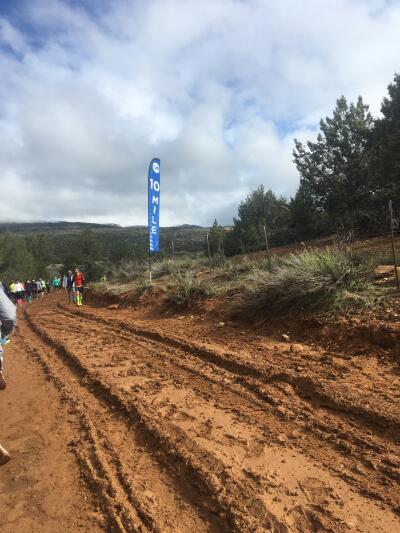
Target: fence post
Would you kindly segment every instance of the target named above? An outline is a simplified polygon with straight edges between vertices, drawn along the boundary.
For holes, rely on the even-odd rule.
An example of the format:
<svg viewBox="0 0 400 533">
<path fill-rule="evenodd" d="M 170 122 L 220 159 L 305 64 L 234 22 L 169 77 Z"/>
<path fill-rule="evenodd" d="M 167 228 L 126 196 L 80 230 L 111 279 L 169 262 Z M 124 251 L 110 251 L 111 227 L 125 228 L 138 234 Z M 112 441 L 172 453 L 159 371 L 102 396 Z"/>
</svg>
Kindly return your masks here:
<svg viewBox="0 0 400 533">
<path fill-rule="evenodd" d="M 393 215 L 392 200 L 390 200 L 389 203 L 389 209 L 390 227 L 391 233 L 392 249 L 394 265 L 395 274 L 397 290 L 400 291 L 399 276 L 397 268 L 397 258 L 395 244 L 394 236 L 393 223 Z"/>
<path fill-rule="evenodd" d="M 175 260 L 175 254 L 174 245 L 174 241 L 172 241 L 172 256 L 174 262 Z"/>
<path fill-rule="evenodd" d="M 211 257 L 210 250 L 209 239 L 209 235 L 208 233 L 206 234 L 207 244 L 208 255 L 209 261 L 209 266 L 211 272 Z"/>
<path fill-rule="evenodd" d="M 267 253 L 269 272 L 271 272 L 272 271 L 271 266 L 271 262 L 269 246 L 268 237 L 266 227 L 267 226 L 263 225 L 265 240 Z"/>
</svg>

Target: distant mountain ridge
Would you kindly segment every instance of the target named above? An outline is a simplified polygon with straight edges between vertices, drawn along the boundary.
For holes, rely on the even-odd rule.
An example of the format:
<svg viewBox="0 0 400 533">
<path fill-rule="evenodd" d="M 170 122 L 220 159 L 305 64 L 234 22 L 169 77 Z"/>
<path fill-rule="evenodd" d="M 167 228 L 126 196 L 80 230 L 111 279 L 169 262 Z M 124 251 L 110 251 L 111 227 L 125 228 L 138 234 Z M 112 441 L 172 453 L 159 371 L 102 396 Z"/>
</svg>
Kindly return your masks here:
<svg viewBox="0 0 400 533">
<path fill-rule="evenodd" d="M 28 240 L 39 235 L 44 235 L 58 256 L 62 255 L 63 250 L 76 246 L 80 246 L 80 239 L 84 233 L 90 231 L 96 241 L 100 244 L 102 248 L 111 253 L 122 247 L 128 247 L 135 249 L 147 250 L 148 244 L 148 236 L 147 225 L 125 227 L 114 224 L 102 224 L 79 222 L 58 221 L 56 222 L 0 222 L 0 237 L 4 237 L 8 233 Z M 162 250 L 170 250 L 173 242 L 175 251 L 198 251 L 204 249 L 207 228 L 188 224 L 160 228 L 160 244 Z"/>
<path fill-rule="evenodd" d="M 147 225 L 139 225 L 123 226 L 112 223 L 103 224 L 97 223 L 58 221 L 53 222 L 43 221 L 38 221 L 36 222 L 0 222 L 0 233 L 10 232 L 13 233 L 48 232 L 57 231 L 83 231 L 88 229 L 95 230 L 118 230 L 141 229 L 146 229 Z M 201 226 L 189 224 L 181 224 L 183 225 L 171 226 L 166 226 L 161 228 L 162 230 L 175 229 L 203 229 L 203 227 Z"/>
</svg>

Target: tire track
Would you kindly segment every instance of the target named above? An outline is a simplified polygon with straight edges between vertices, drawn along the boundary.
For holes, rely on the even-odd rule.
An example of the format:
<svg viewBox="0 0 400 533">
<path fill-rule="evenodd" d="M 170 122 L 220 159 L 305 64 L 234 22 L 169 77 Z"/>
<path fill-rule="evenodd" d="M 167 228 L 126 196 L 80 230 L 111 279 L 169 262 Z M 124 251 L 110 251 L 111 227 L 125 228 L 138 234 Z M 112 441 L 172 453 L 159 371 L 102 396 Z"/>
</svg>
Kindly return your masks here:
<svg viewBox="0 0 400 533">
<path fill-rule="evenodd" d="M 115 332 L 110 331 L 109 326 L 105 328 L 102 328 L 101 325 L 97 324 L 92 332 L 90 332 L 90 327 L 87 328 L 88 332 L 88 341 L 97 351 L 98 347 L 92 342 L 94 342 L 90 335 L 95 337 L 98 336 L 100 340 L 99 346 L 105 343 L 101 343 L 101 339 L 102 335 L 106 340 L 108 337 L 108 344 L 110 345 L 111 338 L 119 337 L 119 338 L 124 340 L 126 347 L 124 350 L 131 349 L 134 351 L 131 354 L 134 358 L 135 361 L 144 357 L 144 356 L 139 354 L 135 347 L 136 347 L 138 343 L 137 338 L 122 335 L 121 333 L 115 334 Z M 81 350 L 82 354 L 77 358 L 80 363 L 84 365 L 87 371 L 90 372 L 90 366 L 93 365 L 92 371 L 94 371 L 104 386 L 105 373 L 102 377 L 101 372 L 104 367 L 103 365 L 91 360 L 84 355 Z M 191 449 L 196 451 L 194 453 L 197 457 L 202 457 L 201 461 L 207 465 L 201 473 L 200 478 L 206 478 L 209 476 L 209 472 L 208 467 L 212 464 L 216 457 L 210 457 L 209 454 L 204 456 L 204 450 L 199 449 L 198 444 L 196 445 L 192 441 L 193 448 Z M 155 345 L 157 348 L 157 344 L 153 342 L 144 346 L 150 356 L 156 356 L 157 362 L 162 368 L 164 372 L 165 368 L 163 361 L 168 358 L 168 354 L 165 350 L 165 345 L 162 349 L 158 343 L 158 349 L 162 351 L 156 355 L 155 349 Z M 135 401 L 139 401 L 140 403 L 135 405 L 135 409 L 140 411 L 141 409 L 147 412 L 151 413 L 150 419 L 145 422 L 149 425 L 151 421 L 157 418 L 157 413 L 152 406 L 145 401 L 143 397 L 138 396 Z M 185 430 L 185 424 L 181 424 L 181 428 L 170 424 L 167 429 L 166 433 L 167 435 L 167 439 L 171 440 L 171 436 L 175 434 L 179 434 L 181 436 L 181 440 L 186 439 L 187 442 L 188 440 L 187 430 Z M 49 327 L 53 331 L 57 334 L 55 338 L 59 335 L 62 336 L 63 332 L 62 327 L 57 329 L 57 325 L 53 322 L 49 314 L 43 314 L 42 319 L 39 320 L 45 324 L 40 327 L 43 333 L 45 325 Z M 126 395 L 126 391 L 121 392 L 117 387 L 117 383 L 111 382 L 107 378 L 107 387 L 113 389 L 113 394 L 117 396 L 126 406 L 127 404 Z M 272 423 L 272 427 L 274 424 L 272 418 L 263 418 L 261 415 L 263 411 L 262 406 L 259 405 L 256 412 L 254 417 L 249 420 L 257 420 L 259 425 L 262 423 Z M 245 404 L 244 398 L 246 391 L 241 390 L 240 395 L 235 401 L 234 397 L 228 399 L 230 401 L 236 402 L 237 406 L 236 409 L 244 410 Z M 288 425 L 292 429 L 299 426 L 294 423 L 292 426 L 287 420 L 281 421 L 277 420 L 275 415 L 275 426 L 281 429 Z M 218 475 L 222 477 L 225 482 L 227 478 L 230 484 L 234 484 L 232 482 L 224 471 L 224 467 L 226 469 L 223 464 L 219 464 L 219 466 L 217 469 Z M 65 344 L 65 341 L 53 341 L 54 342 L 60 343 L 58 344 L 63 347 L 63 349 L 68 351 L 69 357 L 75 357 L 74 352 L 75 348 L 73 348 L 71 353 L 71 348 Z M 119 376 L 122 380 L 125 373 L 126 369 L 122 363 L 120 365 L 117 361 L 115 368 L 117 370 L 121 369 L 121 375 Z M 320 448 L 326 444 L 322 441 L 319 445 L 315 439 L 308 443 L 308 447 L 313 446 L 313 445 Z M 341 472 L 343 478 L 347 480 L 348 482 L 356 484 L 355 479 L 348 474 L 344 474 Z M 248 481 L 243 487 L 243 493 L 249 493 L 249 486 L 251 489 L 251 483 Z M 236 510 L 236 522 L 232 522 L 238 526 L 241 522 L 237 520 L 237 517 L 240 516 L 240 511 Z M 176 366 L 175 372 L 178 377 L 178 367 L 182 370 L 182 363 L 174 365 Z M 210 381 L 210 375 L 204 376 L 199 376 L 199 379 L 206 380 Z M 254 472 L 249 469 L 248 475 L 253 482 Z M 178 360 L 176 356 L 180 357 L 184 355 L 179 352 L 175 350 L 175 361 Z M 162 391 L 158 390 L 154 396 L 153 394 L 153 399 L 157 397 L 162 395 Z M 326 458 L 327 462 L 335 463 L 335 461 L 331 461 L 333 457 L 328 455 Z M 190 380 L 190 377 L 185 378 L 179 378 L 180 385 L 186 378 L 186 382 Z M 182 446 L 180 442 L 178 442 L 178 449 L 179 453 L 182 453 Z M 365 479 L 361 476 L 358 486 L 360 487 Z M 221 386 L 221 383 L 217 383 L 220 378 L 222 378 L 217 376 L 215 381 L 217 386 Z M 151 390 L 147 389 L 145 392 L 146 394 L 151 396 Z M 335 531 L 340 531 L 342 530 L 337 528 L 339 527 L 336 523 L 335 527 Z M 253 495 L 257 492 L 257 488 L 253 488 Z M 131 348 L 128 348 L 127 342 L 131 342 Z M 194 383 L 192 378 L 190 385 L 193 388 Z M 159 424 L 165 423 L 165 420 L 163 421 L 159 419 Z M 252 398 L 253 404 L 253 411 L 255 411 L 254 406 L 254 397 Z M 217 368 L 213 370 L 216 371 L 221 372 L 221 369 Z M 150 372 L 154 372 L 154 367 L 150 368 Z M 161 405 L 156 405 L 157 409 L 160 410 Z M 332 516 L 330 519 L 333 525 L 334 519 Z M 239 527 L 248 527 L 247 525 L 243 524 Z M 73 319 L 79 321 L 79 317 L 76 317 Z M 224 380 L 226 377 L 224 374 L 222 377 Z M 243 419 L 243 412 L 241 412 L 241 416 Z M 76 349 L 80 348 L 76 344 Z M 199 387 L 197 387 L 196 392 L 198 392 Z M 229 505 L 225 508 L 229 510 Z M 234 494 L 234 491 L 231 491 L 231 494 Z M 249 397 L 246 401 L 250 401 Z M 242 516 L 246 514 L 242 512 Z M 239 529 L 242 530 L 249 530 L 247 529 Z M 107 373 L 108 371 L 106 368 L 105 370 Z M 193 369 L 191 369 L 192 373 L 193 375 Z M 235 393 L 237 396 L 237 389 Z M 218 399 L 220 402 L 221 400 L 219 397 Z M 310 428 L 310 432 L 313 430 Z M 235 473 L 240 476 L 239 473 Z M 284 393 L 286 391 L 281 391 Z M 188 455 L 186 453 L 186 458 Z M 238 482 L 236 479 L 236 484 Z M 68 334 L 65 335 L 68 337 Z M 143 344 L 140 346 L 143 347 Z M 337 471 L 340 473 L 340 470 Z M 235 515 L 235 512 L 232 514 Z M 83 363 L 83 359 L 85 362 Z M 354 459 L 352 462 L 354 463 Z M 211 469 L 213 468 L 211 465 Z M 255 516 L 259 516 L 259 514 Z M 193 456 L 192 461 L 193 463 Z M 190 453 L 189 456 L 190 459 Z"/>
<path fill-rule="evenodd" d="M 91 389 L 109 405 L 117 407 L 125 419 L 139 425 L 158 445 L 161 452 L 167 459 L 164 465 L 168 468 L 174 468 L 182 472 L 189 485 L 198 487 L 204 497 L 206 495 L 205 506 L 214 510 L 222 519 L 218 531 L 234 531 L 253 532 L 258 528 L 279 533 L 287 531 L 286 527 L 275 518 L 256 497 L 252 481 L 246 484 L 231 477 L 224 464 L 206 450 L 201 448 L 183 431 L 160 416 L 151 404 L 142 401 L 137 403 L 133 400 L 128 400 L 99 378 L 98 371 L 93 372 L 62 342 L 48 334 L 46 330 L 30 317 L 26 315 L 29 326 L 42 340 L 56 351 L 68 365 L 72 364 L 86 380 Z"/>
<path fill-rule="evenodd" d="M 180 338 L 171 337 L 157 331 L 136 327 L 131 324 L 115 319 L 110 320 L 92 313 L 76 309 L 70 314 L 79 316 L 95 322 L 100 322 L 111 327 L 116 326 L 121 329 L 143 338 L 155 341 L 188 352 L 202 360 L 207 361 L 242 378 L 251 378 L 265 384 L 281 382 L 286 383 L 295 388 L 298 394 L 323 407 L 347 418 L 352 416 L 360 420 L 361 424 L 367 423 L 372 428 L 385 433 L 389 424 L 391 428 L 393 437 L 398 440 L 400 436 L 400 415 L 394 412 L 382 413 L 370 407 L 367 409 L 363 404 L 352 404 L 337 390 L 333 390 L 327 383 L 322 387 L 320 383 L 316 383 L 310 376 L 299 376 L 292 372 L 283 371 L 279 365 L 267 364 L 262 370 L 252 365 L 241 362 L 237 354 L 222 349 L 220 353 L 215 350 L 211 350 L 192 342 L 188 342 Z M 66 306 L 59 304 L 59 308 L 64 312 L 70 312 Z"/>
<path fill-rule="evenodd" d="M 385 499 L 385 491 L 366 488 L 365 477 L 378 474 L 392 479 L 397 482 L 400 478 L 400 463 L 381 463 L 380 456 L 399 454 L 399 447 L 387 444 L 387 437 L 391 438 L 396 445 L 398 432 L 395 425 L 390 425 L 390 433 L 387 425 L 383 428 L 370 422 L 371 418 L 355 417 L 343 408 L 339 409 L 328 396 L 315 396 L 311 378 L 298 376 L 288 379 L 288 374 L 275 370 L 275 374 L 264 376 L 262 372 L 256 370 L 261 379 L 239 375 L 209 361 L 204 355 L 200 356 L 197 349 L 193 350 L 193 344 L 187 344 L 179 340 L 172 339 L 172 343 L 164 342 L 164 352 L 172 345 L 188 347 L 185 352 L 179 347 L 180 361 L 174 356 L 172 362 L 174 371 L 182 365 L 182 359 L 188 360 L 189 354 L 198 359 L 198 365 L 211 364 L 211 371 L 203 373 L 202 377 L 212 382 L 212 374 L 218 370 L 227 373 L 219 378 L 228 388 L 243 387 L 253 394 L 252 401 L 265 411 L 265 404 L 256 401 L 260 400 L 274 406 L 272 413 L 282 418 L 286 427 L 292 419 L 303 420 L 302 431 L 308 430 L 311 437 L 306 450 L 318 449 L 321 456 L 327 455 L 321 446 L 329 445 L 345 456 L 353 456 L 349 463 L 344 457 L 340 460 L 333 456 L 326 457 L 326 463 L 342 465 L 348 463 L 347 480 L 366 493 Z M 60 306 L 66 315 L 72 317 L 77 315 L 105 325 L 112 333 L 135 343 L 140 343 L 140 339 L 144 339 L 156 346 L 158 341 L 150 337 L 136 333 L 137 329 L 117 321 L 117 331 L 113 326 L 113 321 L 102 319 L 98 321 L 89 313 L 80 311 L 72 313 Z M 259 422 L 259 426 L 268 425 L 274 427 L 274 422 L 265 417 Z M 287 427 L 279 429 L 277 433 L 290 433 Z M 392 501 L 392 505 L 399 506 L 399 495 Z M 315 411 L 323 411 L 323 417 L 315 418 Z M 382 476 L 376 482 L 376 486 L 382 486 Z M 192 362 L 189 368 L 193 369 L 197 362 Z M 247 390 L 241 390 L 240 395 L 245 396 Z M 302 384 L 302 387 L 294 386 L 294 382 Z M 354 458 L 358 458 L 358 464 L 354 465 Z M 131 333 L 132 337 L 127 337 L 125 333 Z M 233 375 L 233 384 L 229 378 Z M 318 441 L 314 440 L 317 433 Z M 294 425 L 290 430 L 296 430 Z M 341 467 L 335 472 L 341 472 Z"/>
<path fill-rule="evenodd" d="M 95 379 L 91 379 L 83 367 L 62 348 L 37 327 L 26 312 L 25 317 L 30 329 L 29 333 L 21 321 L 20 332 L 25 348 L 41 362 L 46 372 L 62 393 L 64 398 L 70 403 L 81 423 L 83 435 L 71 445 L 89 485 L 100 497 L 100 503 L 107 517 L 112 531 L 177 531 L 176 518 L 182 521 L 179 531 L 228 531 L 228 526 L 217 515 L 218 509 L 202 504 L 204 494 L 195 494 L 194 501 L 191 497 L 196 491 L 179 472 L 179 463 L 174 470 L 172 477 L 166 474 L 158 442 L 129 415 L 117 397 Z M 161 510 L 155 497 L 164 500 Z M 143 474 L 135 467 L 140 464 L 143 469 Z"/>
</svg>

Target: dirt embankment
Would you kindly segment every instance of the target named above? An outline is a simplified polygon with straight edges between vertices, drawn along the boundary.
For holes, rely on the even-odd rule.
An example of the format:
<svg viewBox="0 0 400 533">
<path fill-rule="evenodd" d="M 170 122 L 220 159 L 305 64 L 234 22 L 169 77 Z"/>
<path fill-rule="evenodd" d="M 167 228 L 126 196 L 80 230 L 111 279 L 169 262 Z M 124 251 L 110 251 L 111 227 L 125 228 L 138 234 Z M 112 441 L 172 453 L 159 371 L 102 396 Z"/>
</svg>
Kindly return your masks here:
<svg viewBox="0 0 400 533">
<path fill-rule="evenodd" d="M 81 308 L 67 305 L 60 295 L 29 306 L 21 312 L 19 333 L 8 353 L 9 360 L 18 353 L 30 357 L 58 390 L 70 419 L 63 429 L 70 436 L 69 444 L 92 501 L 80 511 L 87 520 L 90 506 L 99 513 L 93 519 L 99 527 L 116 531 L 262 531 L 291 532 L 326 531 L 396 532 L 400 530 L 400 372 L 396 348 L 360 333 L 365 323 L 353 324 L 348 318 L 322 336 L 320 323 L 312 325 L 309 335 L 294 322 L 255 328 L 214 319 L 214 314 L 203 313 L 163 316 L 141 309 L 113 309 L 85 306 Z M 376 329 L 385 322 L 385 314 L 368 318 Z M 393 317 L 390 333 L 397 338 L 400 314 Z M 52 417 L 63 407 L 44 404 Z M 21 382 L 28 386 L 29 376 L 21 376 Z M 4 444 L 13 445 L 11 433 Z"/>
</svg>

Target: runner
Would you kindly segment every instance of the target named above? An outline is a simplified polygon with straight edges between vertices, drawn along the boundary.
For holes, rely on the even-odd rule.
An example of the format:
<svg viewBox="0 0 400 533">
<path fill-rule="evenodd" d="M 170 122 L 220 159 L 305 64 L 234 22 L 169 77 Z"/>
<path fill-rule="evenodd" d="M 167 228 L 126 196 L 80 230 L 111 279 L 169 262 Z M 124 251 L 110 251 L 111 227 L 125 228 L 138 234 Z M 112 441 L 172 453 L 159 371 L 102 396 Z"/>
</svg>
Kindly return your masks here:
<svg viewBox="0 0 400 533">
<path fill-rule="evenodd" d="M 32 299 L 32 283 L 29 279 L 27 282 L 26 280 L 25 286 L 27 301 L 28 304 L 31 303 Z"/>
<path fill-rule="evenodd" d="M 36 286 L 37 292 L 36 290 L 37 297 L 42 297 L 42 286 L 40 277 L 37 281 L 36 279 Z"/>
<path fill-rule="evenodd" d="M 16 322 L 16 309 L 12 302 L 8 299 L 3 290 L 0 290 L 0 390 L 3 390 L 6 386 L 3 375 L 3 351 L 2 346 L 8 343 L 8 335 L 12 332 Z"/>
<path fill-rule="evenodd" d="M 11 295 L 11 299 L 14 304 L 16 303 L 16 285 L 15 281 L 12 281 L 9 287 L 9 291 Z"/>
<path fill-rule="evenodd" d="M 63 285 L 64 289 L 68 292 L 68 296 L 69 304 L 76 301 L 75 300 L 74 280 L 74 276 L 71 270 L 69 270 L 67 274 L 67 275 L 64 276 L 63 281 Z"/>
<path fill-rule="evenodd" d="M 6 387 L 6 383 L 3 376 L 3 352 L 2 345 L 6 344 L 8 340 L 8 336 L 14 329 L 16 322 L 16 309 L 15 307 L 5 294 L 2 288 L 0 290 L 0 390 L 4 390 Z M 0 466 L 5 465 L 10 460 L 10 456 L 6 449 L 0 444 Z"/>
<path fill-rule="evenodd" d="M 18 281 L 17 281 L 15 285 L 15 296 L 17 305 L 21 306 L 24 297 L 25 291 L 25 289 L 22 283 Z"/>
<path fill-rule="evenodd" d="M 32 280 L 32 300 L 35 300 L 37 296 L 37 287 L 36 280 Z"/>
<path fill-rule="evenodd" d="M 56 276 L 55 276 L 52 283 L 53 289 L 54 290 L 58 290 L 60 285 L 60 281 L 58 277 Z"/>
<path fill-rule="evenodd" d="M 85 280 L 83 274 L 77 267 L 74 272 L 74 284 L 76 295 L 76 304 L 79 306 L 83 304 L 83 289 Z"/>
</svg>

